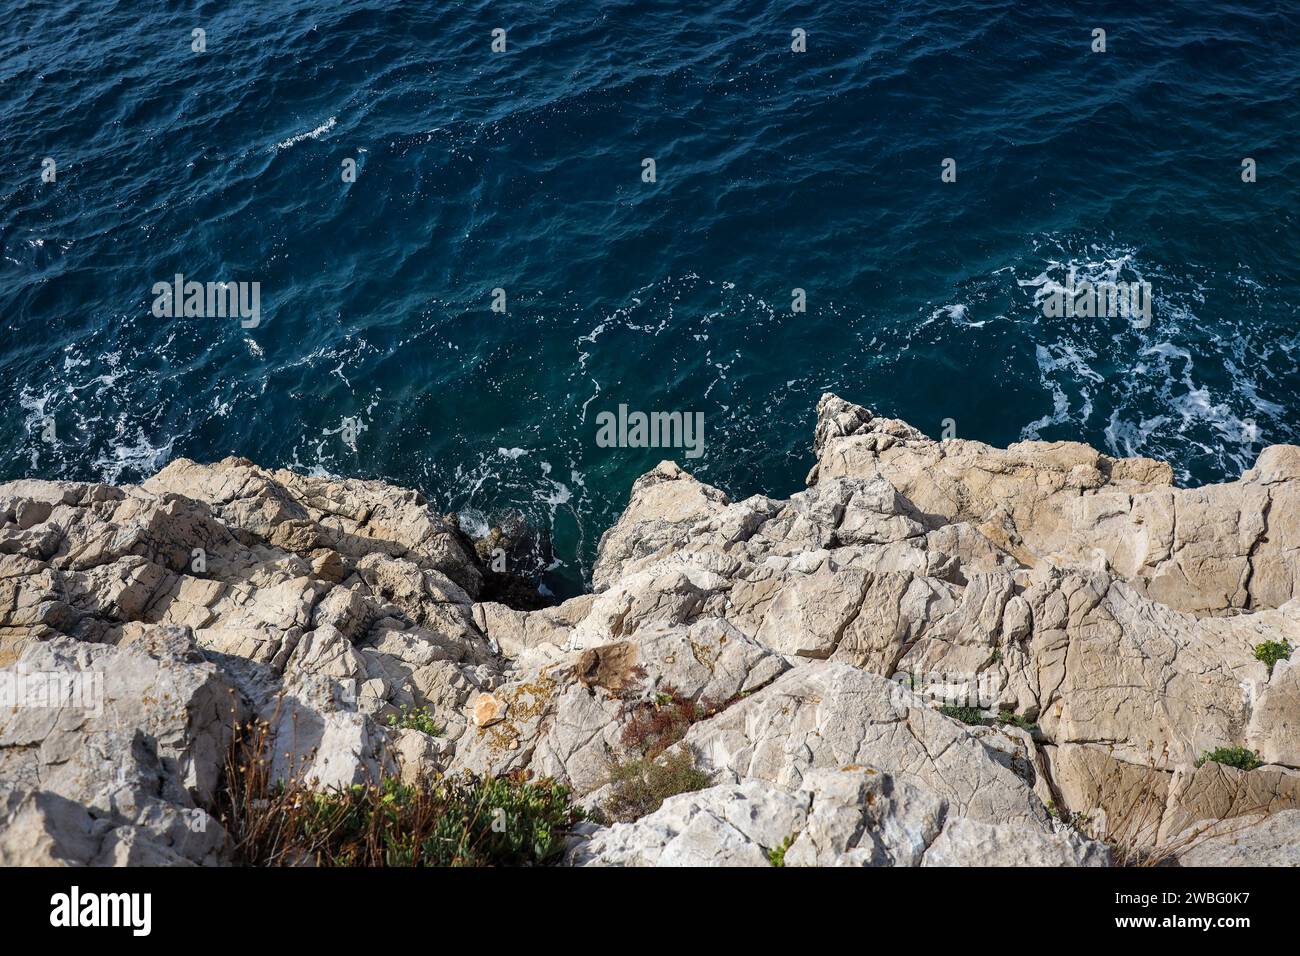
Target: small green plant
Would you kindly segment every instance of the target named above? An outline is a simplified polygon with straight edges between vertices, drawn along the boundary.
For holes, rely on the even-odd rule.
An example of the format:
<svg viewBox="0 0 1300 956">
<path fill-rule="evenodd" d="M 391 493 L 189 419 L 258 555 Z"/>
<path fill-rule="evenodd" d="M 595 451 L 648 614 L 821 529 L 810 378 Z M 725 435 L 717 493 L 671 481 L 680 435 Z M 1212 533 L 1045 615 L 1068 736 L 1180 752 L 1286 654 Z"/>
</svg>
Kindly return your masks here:
<svg viewBox="0 0 1300 956">
<path fill-rule="evenodd" d="M 1039 726 L 1028 718 L 1005 709 L 1000 710 L 996 718 L 988 717 L 979 708 L 954 705 L 945 705 L 940 708 L 940 712 L 946 716 L 972 726 L 1001 726 L 1012 725 L 1035 735 L 1039 733 Z"/>
<path fill-rule="evenodd" d="M 612 791 L 604 806 L 605 813 L 614 822 L 631 822 L 657 810 L 668 797 L 705 788 L 710 784 L 710 776 L 697 768 L 692 754 L 686 748 L 654 758 L 644 757 L 609 764 L 609 772 Z"/>
<path fill-rule="evenodd" d="M 998 712 L 997 723 L 1000 725 L 1013 725 L 1028 732 L 1032 735 L 1036 735 L 1040 732 L 1037 724 L 1026 717 L 1005 709 Z"/>
<path fill-rule="evenodd" d="M 731 703 L 716 704 L 706 700 L 694 701 L 665 685 L 650 701 L 630 702 L 624 705 L 623 714 L 626 720 L 621 737 L 621 753 L 607 755 L 607 769 L 611 792 L 602 807 L 602 814 L 612 822 L 630 822 L 657 810 L 669 796 L 702 789 L 710 784 L 710 776 L 696 767 L 694 754 L 687 748 L 667 752 L 685 736 L 692 724 L 715 714 Z"/>
<path fill-rule="evenodd" d="M 790 834 L 779 845 L 768 850 L 767 855 L 770 864 L 774 867 L 785 867 L 785 855 L 793 841 L 795 834 Z"/>
<path fill-rule="evenodd" d="M 988 720 L 979 708 L 953 705 L 944 705 L 939 709 L 943 715 L 969 725 L 976 726 L 984 726 Z"/>
<path fill-rule="evenodd" d="M 437 724 L 431 711 L 426 707 L 412 708 L 402 704 L 399 714 L 390 714 L 388 718 L 388 727 L 395 729 L 412 729 L 434 736 L 441 736 L 443 728 Z"/>
<path fill-rule="evenodd" d="M 1203 753 L 1201 757 L 1195 761 L 1195 767 L 1199 768 L 1208 762 L 1215 763 L 1249 772 L 1263 765 L 1257 753 L 1242 747 L 1221 747 L 1214 750 Z"/>
<path fill-rule="evenodd" d="M 1254 647 L 1254 657 L 1267 665 L 1270 678 L 1277 662 L 1281 660 L 1289 660 L 1293 649 L 1289 642 L 1285 640 L 1275 641 L 1264 641 Z"/>
</svg>

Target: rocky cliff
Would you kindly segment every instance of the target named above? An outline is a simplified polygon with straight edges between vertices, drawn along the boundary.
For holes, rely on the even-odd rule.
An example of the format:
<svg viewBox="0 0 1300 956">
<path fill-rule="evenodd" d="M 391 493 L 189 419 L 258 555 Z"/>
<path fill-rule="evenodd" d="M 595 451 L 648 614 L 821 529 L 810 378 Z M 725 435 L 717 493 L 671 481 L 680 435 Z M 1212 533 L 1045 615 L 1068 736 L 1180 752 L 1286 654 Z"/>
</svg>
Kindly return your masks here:
<svg viewBox="0 0 1300 956">
<path fill-rule="evenodd" d="M 819 403 L 809 487 L 783 500 L 759 496 L 736 502 L 666 461 L 635 482 L 626 511 L 601 540 L 593 593 L 535 611 L 484 600 L 487 575 L 468 538 L 417 493 L 381 483 L 308 477 L 231 458 L 209 466 L 178 459 L 138 487 L 23 480 L 0 485 L 0 711 L 0 863 L 227 863 L 230 841 L 212 812 L 237 724 L 264 720 L 277 775 L 325 788 L 398 775 L 415 782 L 462 769 L 492 776 L 521 770 L 562 781 L 603 823 L 583 823 L 565 855 L 569 864 L 1103 865 L 1136 860 L 1275 864 L 1300 862 L 1300 669 L 1284 655 L 1300 640 L 1300 447 L 1271 446 L 1238 481 L 1193 489 L 1174 488 L 1169 467 L 1148 459 L 1114 459 L 1078 443 L 1023 442 L 1001 450 L 968 440 L 938 440 L 828 394 Z M 616 769 L 660 713 L 686 713 L 651 756 L 690 761 L 696 783 L 643 816 L 608 814 Z M 413 712 L 432 716 L 426 723 L 392 719 Z"/>
</svg>

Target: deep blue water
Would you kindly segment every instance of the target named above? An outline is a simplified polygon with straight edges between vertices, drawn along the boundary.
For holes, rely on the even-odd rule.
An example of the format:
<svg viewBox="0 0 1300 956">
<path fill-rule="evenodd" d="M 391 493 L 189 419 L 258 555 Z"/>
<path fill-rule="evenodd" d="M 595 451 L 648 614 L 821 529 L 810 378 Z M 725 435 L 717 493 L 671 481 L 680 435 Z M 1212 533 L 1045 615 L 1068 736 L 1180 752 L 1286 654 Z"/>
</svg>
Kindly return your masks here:
<svg viewBox="0 0 1300 956">
<path fill-rule="evenodd" d="M 1028 437 L 1084 440 L 1111 452 L 1167 458 L 1190 484 L 1236 475 L 1266 443 L 1298 440 L 1300 17 L 1294 4 L 1200 1 L 1087 5 L 1087 14 L 1038 3 L 446 3 L 277 0 L 182 4 L 152 0 L 8 1 L 0 31 L 0 476 L 137 481 L 177 455 L 208 461 L 235 452 L 262 464 L 386 479 L 418 488 L 475 524 L 516 508 L 553 533 L 557 559 L 547 581 L 558 592 L 579 587 L 600 535 L 624 504 L 631 480 L 668 453 L 596 447 L 594 415 L 616 407 L 704 412 L 706 451 L 689 469 L 735 496 L 796 491 L 809 465 L 814 402 L 826 388 L 937 435 L 950 417 L 958 435 L 1001 444 Z M 1156 307 L 1149 329 L 1119 319 L 1045 318 L 1034 296 L 1068 272 L 1151 283 Z M 260 281 L 263 323 L 251 330 L 230 319 L 153 317 L 151 286 L 180 272 L 195 280 Z M 351 448 L 339 430 L 353 416 L 366 427 Z M 807 290 L 807 313 L 790 312 L 792 287 Z M 1090 52 L 1092 28 L 1107 29 L 1107 53 Z M 1258 182 L 1241 182 L 1242 158 L 1257 160 Z M 789 50 L 794 27 L 807 30 L 807 53 Z M 496 287 L 507 290 L 507 315 L 489 310 Z M 656 159 L 657 183 L 640 181 L 644 157 Z M 957 160 L 957 182 L 939 181 L 945 157 Z M 507 29 L 507 52 L 490 51 L 495 27 Z M 206 53 L 191 52 L 193 28 L 206 30 Z M 340 179 L 345 157 L 358 161 L 356 182 Z M 56 159 L 56 181 L 41 182 L 43 158 Z"/>
</svg>

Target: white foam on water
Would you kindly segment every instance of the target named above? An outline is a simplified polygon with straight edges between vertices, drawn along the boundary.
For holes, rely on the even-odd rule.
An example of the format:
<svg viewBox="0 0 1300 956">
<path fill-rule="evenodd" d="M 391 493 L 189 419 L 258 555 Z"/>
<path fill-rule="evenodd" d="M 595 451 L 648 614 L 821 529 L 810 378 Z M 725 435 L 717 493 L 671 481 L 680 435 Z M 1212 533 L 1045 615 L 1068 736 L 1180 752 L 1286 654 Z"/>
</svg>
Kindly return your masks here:
<svg viewBox="0 0 1300 956">
<path fill-rule="evenodd" d="M 331 116 L 323 123 L 314 129 L 309 131 L 300 133 L 290 137 L 270 148 L 270 152 L 277 152 L 291 147 L 307 139 L 318 139 L 335 127 L 337 120 L 335 116 Z"/>
<path fill-rule="evenodd" d="M 1190 261 L 1168 266 L 1152 259 L 1140 245 L 1109 238 L 1084 238 L 1048 234 L 1029 238 L 1030 251 L 1019 261 L 955 283 L 946 302 L 923 305 L 913 321 L 886 329 L 883 343 L 870 342 L 870 350 L 885 357 L 884 366 L 909 361 L 909 349 L 931 356 L 953 350 L 1006 368 L 1000 375 L 992 367 L 977 377 L 1001 379 L 1022 393 L 1007 414 L 1022 414 L 1021 437 L 1086 440 L 1112 455 L 1148 456 L 1169 462 L 1181 484 L 1234 477 L 1251 464 L 1264 444 L 1296 440 L 1297 427 L 1286 411 L 1300 335 L 1275 321 L 1294 293 L 1272 288 L 1246 264 L 1212 269 Z M 1152 308 L 1151 324 L 1139 328 L 1128 316 L 1047 316 L 1043 307 L 1051 295 L 1065 292 L 1071 275 L 1076 283 L 1149 283 Z"/>
<path fill-rule="evenodd" d="M 491 524 L 486 514 L 477 508 L 463 508 L 457 513 L 461 529 L 472 538 L 483 538 L 490 532 Z"/>
<path fill-rule="evenodd" d="M 969 319 L 969 306 L 964 303 L 953 303 L 934 310 L 926 321 L 928 323 L 942 317 L 953 323 L 974 328 L 980 328 L 987 324 L 988 319 L 976 321 Z"/>
<path fill-rule="evenodd" d="M 107 484 L 117 484 L 122 474 L 127 472 L 150 476 L 163 467 L 172 457 L 173 439 L 168 439 L 157 444 L 152 443 L 145 435 L 142 428 L 136 427 L 133 440 L 125 440 L 112 445 L 108 452 L 97 457 L 93 464 Z M 126 430 L 119 421 L 119 435 L 125 435 Z"/>
</svg>

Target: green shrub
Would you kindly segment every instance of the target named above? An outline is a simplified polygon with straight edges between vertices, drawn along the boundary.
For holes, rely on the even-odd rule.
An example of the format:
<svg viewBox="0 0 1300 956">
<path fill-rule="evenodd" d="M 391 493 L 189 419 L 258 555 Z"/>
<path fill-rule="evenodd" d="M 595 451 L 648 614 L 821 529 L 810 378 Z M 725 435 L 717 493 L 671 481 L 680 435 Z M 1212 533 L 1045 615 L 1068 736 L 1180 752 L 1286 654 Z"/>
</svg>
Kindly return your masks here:
<svg viewBox="0 0 1300 956">
<path fill-rule="evenodd" d="M 611 822 L 630 822 L 657 810 L 667 797 L 704 788 L 710 783 L 709 775 L 697 769 L 692 753 L 686 748 L 666 755 L 667 751 L 684 738 L 691 725 L 717 713 L 731 702 L 716 704 L 706 700 L 694 701 L 666 685 L 652 700 L 625 703 L 622 713 L 625 722 L 621 737 L 621 754 L 607 757 L 608 781 L 612 785 L 610 796 L 603 802 L 601 815 Z"/>
<path fill-rule="evenodd" d="M 1020 715 L 1008 710 L 1001 710 L 998 715 L 997 722 L 1001 725 L 1005 725 L 1009 724 L 1015 726 L 1028 732 L 1032 735 L 1036 735 L 1040 732 L 1037 723 L 1022 715 Z"/>
<path fill-rule="evenodd" d="M 690 750 L 683 749 L 665 755 L 635 758 L 624 762 L 612 762 L 609 766 L 611 794 L 604 802 L 605 814 L 614 822 L 631 822 L 657 810 L 668 797 L 705 788 L 710 782 L 709 775 L 698 769 Z"/>
<path fill-rule="evenodd" d="M 1265 663 L 1268 667 L 1269 676 L 1271 677 L 1277 661 L 1290 659 L 1293 648 L 1286 639 L 1279 641 L 1266 641 L 1255 646 L 1254 655 L 1257 660 Z"/>
<path fill-rule="evenodd" d="M 390 777 L 375 784 L 315 791 L 297 780 L 281 781 L 271 774 L 269 722 L 263 721 L 237 729 L 217 796 L 217 814 L 228 835 L 233 858 L 244 865 L 267 866 L 301 865 L 378 867 L 532 865 L 552 862 L 560 855 L 569 832 L 585 815 L 571 803 L 568 789 L 552 781 L 527 782 L 520 774 L 491 779 L 465 773 L 410 786 Z"/>
<path fill-rule="evenodd" d="M 987 718 L 979 708 L 951 705 L 945 705 L 939 708 L 942 714 L 950 718 L 972 726 L 984 726 L 987 722 Z"/>
<path fill-rule="evenodd" d="M 774 867 L 785 867 L 785 854 L 794 840 L 794 833 L 785 838 L 781 844 L 768 850 L 767 855 L 770 864 Z"/>
<path fill-rule="evenodd" d="M 444 730 L 436 722 L 432 713 L 428 708 L 410 708 L 406 705 L 402 705 L 399 714 L 390 714 L 388 718 L 388 727 L 396 729 L 413 729 L 434 736 L 440 736 Z"/>
<path fill-rule="evenodd" d="M 582 816 L 570 803 L 567 789 L 551 782 L 532 784 L 509 778 L 485 779 L 464 775 L 448 778 L 430 786 L 411 786 L 388 777 L 378 786 L 357 786 L 314 792 L 277 786 L 266 800 L 223 819 L 235 841 L 239 860 L 249 865 L 289 865 L 312 862 L 322 866 L 368 866 L 379 867 L 537 865 L 553 861 L 560 853 L 570 829 Z"/>
<path fill-rule="evenodd" d="M 1195 763 L 1195 767 L 1199 768 L 1208 762 L 1216 763 L 1245 771 L 1251 771 L 1261 766 L 1262 762 L 1257 753 L 1242 747 L 1221 747 L 1211 751 L 1205 752 Z"/>
<path fill-rule="evenodd" d="M 952 705 L 940 706 L 940 712 L 946 716 L 971 726 L 1012 725 L 1028 731 L 1032 735 L 1038 735 L 1039 725 L 1025 717 L 1008 710 L 1000 710 L 996 718 L 987 717 L 980 708 Z"/>
</svg>

